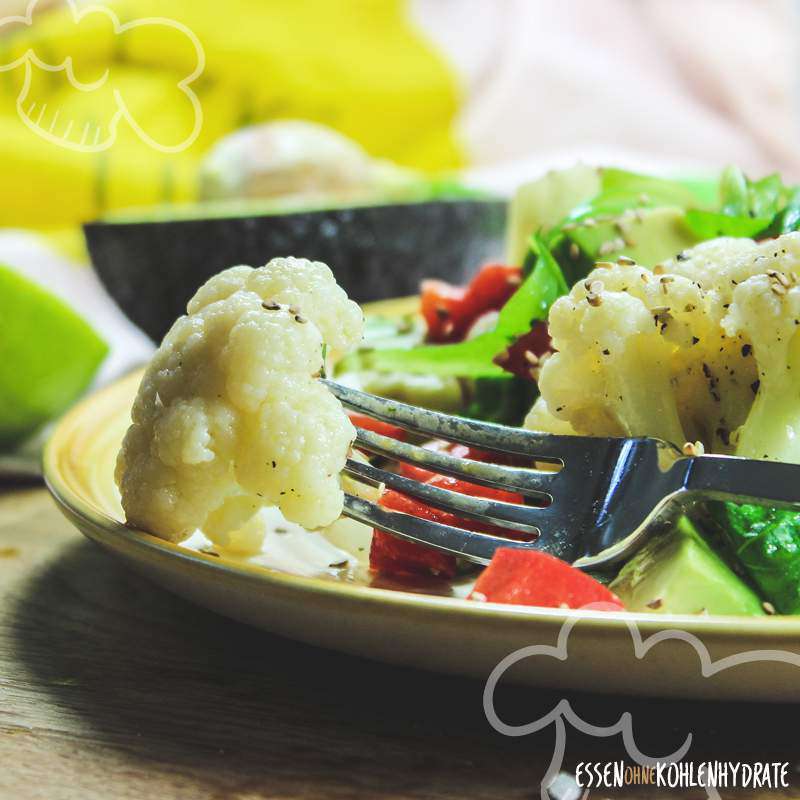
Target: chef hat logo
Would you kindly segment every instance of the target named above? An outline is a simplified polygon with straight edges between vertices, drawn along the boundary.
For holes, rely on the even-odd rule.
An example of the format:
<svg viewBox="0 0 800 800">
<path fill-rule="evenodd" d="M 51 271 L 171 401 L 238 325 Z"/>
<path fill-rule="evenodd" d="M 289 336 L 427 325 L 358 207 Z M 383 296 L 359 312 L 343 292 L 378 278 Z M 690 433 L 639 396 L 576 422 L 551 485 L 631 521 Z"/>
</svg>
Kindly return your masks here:
<svg viewBox="0 0 800 800">
<path fill-rule="evenodd" d="M 184 24 L 167 18 L 149 17 L 123 23 L 111 9 L 97 5 L 78 7 L 74 0 L 65 0 L 71 15 L 71 24 L 59 26 L 57 36 L 49 32 L 53 10 L 44 13 L 37 9 L 37 0 L 31 0 L 24 15 L 0 18 L 0 72 L 24 68 L 24 78 L 15 104 L 20 118 L 35 134 L 59 146 L 82 152 L 98 152 L 110 148 L 116 140 L 119 124 L 125 121 L 140 139 L 155 150 L 170 153 L 185 150 L 198 138 L 203 122 L 201 103 L 190 85 L 201 75 L 205 65 L 204 51 L 198 37 Z M 188 72 L 177 81 L 169 99 L 159 95 L 159 102 L 166 112 L 173 110 L 180 115 L 180 124 L 161 125 L 162 131 L 148 130 L 149 122 L 136 118 L 125 99 L 126 82 L 117 80 L 109 54 L 104 60 L 103 48 L 88 45 L 103 36 L 114 39 L 114 48 L 139 47 L 149 39 L 158 44 L 149 52 L 180 53 Z M 59 77 L 72 91 L 67 93 L 71 102 L 60 103 L 56 98 L 64 96 L 64 92 L 52 93 L 43 98 L 36 91 L 37 72 Z M 91 116 L 76 112 L 88 95 L 93 95 Z M 169 142 L 169 135 L 180 138 Z M 13 57 L 1 53 L 13 52 Z"/>
<path fill-rule="evenodd" d="M 552 658 L 565 663 L 569 657 L 569 638 L 574 628 L 581 620 L 598 616 L 596 611 L 604 611 L 603 604 L 590 604 L 582 609 L 571 613 L 564 622 L 555 645 L 534 645 L 522 648 L 509 654 L 494 668 L 487 681 L 483 696 L 483 706 L 487 720 L 496 731 L 509 737 L 520 737 L 533 734 L 553 725 L 555 733 L 553 757 L 542 780 L 540 789 L 543 800 L 549 800 L 548 788 L 561 770 L 567 746 L 567 724 L 584 735 L 601 738 L 620 736 L 630 759 L 643 767 L 654 767 L 659 764 L 672 764 L 684 759 L 691 748 L 693 738 L 690 731 L 675 751 L 667 755 L 651 756 L 641 751 L 635 742 L 632 713 L 625 711 L 610 725 L 596 725 L 581 718 L 574 710 L 567 699 L 562 699 L 546 714 L 531 722 L 512 726 L 499 718 L 494 703 L 495 691 L 504 674 L 516 664 L 529 658 Z M 700 672 L 703 678 L 711 678 L 724 671 L 745 664 L 772 662 L 800 667 L 800 654 L 782 650 L 750 650 L 713 660 L 707 648 L 697 636 L 687 631 L 672 629 L 661 630 L 644 639 L 634 619 L 624 618 L 632 640 L 634 658 L 643 660 L 657 644 L 674 639 L 691 647 L 697 655 Z M 704 789 L 709 800 L 721 800 L 716 787 L 709 786 Z"/>
</svg>

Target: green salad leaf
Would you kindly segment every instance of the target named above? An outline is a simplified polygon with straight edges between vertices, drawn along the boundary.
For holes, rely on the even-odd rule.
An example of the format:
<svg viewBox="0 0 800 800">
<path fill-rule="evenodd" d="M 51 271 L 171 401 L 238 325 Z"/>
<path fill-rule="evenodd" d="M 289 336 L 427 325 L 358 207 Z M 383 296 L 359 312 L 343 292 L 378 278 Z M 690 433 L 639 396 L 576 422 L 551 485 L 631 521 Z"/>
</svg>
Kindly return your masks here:
<svg viewBox="0 0 800 800">
<path fill-rule="evenodd" d="M 746 238 L 752 238 L 757 236 L 771 224 L 772 217 L 733 216 L 724 213 L 691 209 L 686 212 L 686 223 L 701 241 L 723 236 Z"/>
<path fill-rule="evenodd" d="M 535 266 L 500 312 L 494 329 L 460 343 L 439 345 L 424 345 L 408 348 L 377 349 L 361 355 L 362 368 L 383 371 L 393 371 L 474 378 L 502 377 L 510 380 L 512 376 L 493 363 L 493 359 L 520 336 L 528 332 L 536 321 L 545 319 L 552 303 L 569 289 L 560 267 L 549 248 L 537 233 L 530 238 L 530 246 L 535 255 Z"/>
<path fill-rule="evenodd" d="M 800 512 L 755 505 L 727 502 L 709 504 L 709 510 L 720 527 L 724 539 L 733 555 L 762 595 L 769 600 L 780 613 L 791 614 L 800 614 Z"/>
<path fill-rule="evenodd" d="M 797 189 L 785 186 L 777 173 L 752 181 L 736 166 L 724 169 L 719 182 L 719 204 L 717 210 L 689 209 L 686 213 L 686 222 L 690 229 L 702 240 L 723 236 L 762 238 L 796 230 L 800 224 L 800 196 Z"/>
</svg>

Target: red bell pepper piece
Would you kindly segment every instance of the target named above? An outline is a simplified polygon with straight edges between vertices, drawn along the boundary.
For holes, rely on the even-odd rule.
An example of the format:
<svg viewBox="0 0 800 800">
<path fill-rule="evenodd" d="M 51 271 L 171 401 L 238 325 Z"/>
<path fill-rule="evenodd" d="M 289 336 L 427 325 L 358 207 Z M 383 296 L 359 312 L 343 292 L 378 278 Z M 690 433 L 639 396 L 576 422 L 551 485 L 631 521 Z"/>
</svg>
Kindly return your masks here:
<svg viewBox="0 0 800 800">
<path fill-rule="evenodd" d="M 449 578 L 455 576 L 456 560 L 454 556 L 427 546 L 404 540 L 375 528 L 370 553 L 370 566 L 374 571 L 391 574 L 428 574 Z M 524 538 L 525 534 L 459 517 L 452 513 L 429 506 L 415 499 L 392 490 L 386 490 L 379 503 L 385 508 L 413 515 L 422 518 L 468 530 L 474 530 L 510 538 Z M 452 491 L 514 503 L 521 503 L 523 498 L 518 494 L 489 487 L 480 486 L 442 475 L 434 475 L 427 483 Z"/>
<path fill-rule="evenodd" d="M 538 380 L 538 370 L 542 357 L 551 353 L 553 349 L 546 322 L 542 321 L 534 324 L 531 330 L 520 337 L 504 351 L 498 354 L 493 361 L 505 371 L 527 380 Z"/>
<path fill-rule="evenodd" d="M 398 426 L 375 419 L 366 415 L 348 411 L 350 419 L 354 426 L 402 441 L 406 439 L 407 433 L 404 429 Z"/>
<path fill-rule="evenodd" d="M 499 264 L 485 264 L 466 287 L 460 287 L 438 280 L 423 281 L 421 288 L 421 311 L 427 325 L 427 341 L 434 343 L 458 342 L 462 340 L 477 319 L 487 312 L 501 309 L 522 282 L 521 268 Z"/>
<path fill-rule="evenodd" d="M 595 603 L 599 610 L 621 611 L 625 609 L 618 597 L 602 584 L 590 576 L 556 557 L 542 552 L 516 550 L 509 548 L 500 548 L 495 554 L 491 562 L 478 579 L 468 599 L 479 601 L 545 607 L 579 609 Z"/>
</svg>

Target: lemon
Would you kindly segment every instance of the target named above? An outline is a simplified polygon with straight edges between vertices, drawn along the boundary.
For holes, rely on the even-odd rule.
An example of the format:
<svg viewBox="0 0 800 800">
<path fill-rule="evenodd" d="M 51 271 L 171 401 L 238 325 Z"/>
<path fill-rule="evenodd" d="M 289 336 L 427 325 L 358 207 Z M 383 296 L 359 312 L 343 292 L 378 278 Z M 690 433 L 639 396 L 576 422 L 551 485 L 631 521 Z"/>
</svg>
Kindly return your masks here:
<svg viewBox="0 0 800 800">
<path fill-rule="evenodd" d="M 108 351 L 107 345 L 82 318 L 56 297 L 7 267 L 0 266 L 0 449 L 6 449 L 30 435 L 45 422 L 60 414 L 85 391 Z"/>
</svg>

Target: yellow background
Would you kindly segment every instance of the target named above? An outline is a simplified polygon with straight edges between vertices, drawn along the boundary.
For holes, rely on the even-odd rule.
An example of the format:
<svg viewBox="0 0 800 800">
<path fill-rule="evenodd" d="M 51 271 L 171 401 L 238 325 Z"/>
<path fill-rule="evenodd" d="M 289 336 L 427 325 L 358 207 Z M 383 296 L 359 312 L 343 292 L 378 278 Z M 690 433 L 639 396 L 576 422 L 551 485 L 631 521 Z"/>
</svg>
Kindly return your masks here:
<svg viewBox="0 0 800 800">
<path fill-rule="evenodd" d="M 400 0 L 179 0 L 169 3 L 134 0 L 106 4 L 125 22 L 164 15 L 191 28 L 203 46 L 206 62 L 204 72 L 192 86 L 201 101 L 204 120 L 200 136 L 187 150 L 174 154 L 161 153 L 141 141 L 126 122 L 120 121 L 117 140 L 110 149 L 97 153 L 75 152 L 40 138 L 23 123 L 16 107 L 26 67 L 0 72 L 0 163 L 2 167 L 0 225 L 48 228 L 53 234 L 116 208 L 196 198 L 198 162 L 217 138 L 244 125 L 270 119 L 303 118 L 330 125 L 361 143 L 371 154 L 427 170 L 450 169 L 462 164 L 462 155 L 452 130 L 459 102 L 457 82 L 451 69 L 409 20 L 406 4 Z M 71 54 L 78 81 L 93 82 L 108 69 L 110 77 L 104 89 L 82 93 L 69 84 L 64 73 L 34 70 L 29 96 L 36 108 L 59 109 L 59 122 L 73 118 L 76 125 L 88 122 L 102 130 L 115 110 L 111 88 L 118 88 L 135 118 L 150 135 L 165 144 L 182 141 L 191 129 L 193 110 L 176 86 L 195 66 L 194 50 L 186 36 L 164 27 L 146 27 L 120 37 L 103 14 L 88 14 L 77 25 L 68 6 L 35 11 L 33 25 L 12 32 L 0 31 L 0 64 L 9 64 L 29 48 L 50 65 Z"/>
</svg>

